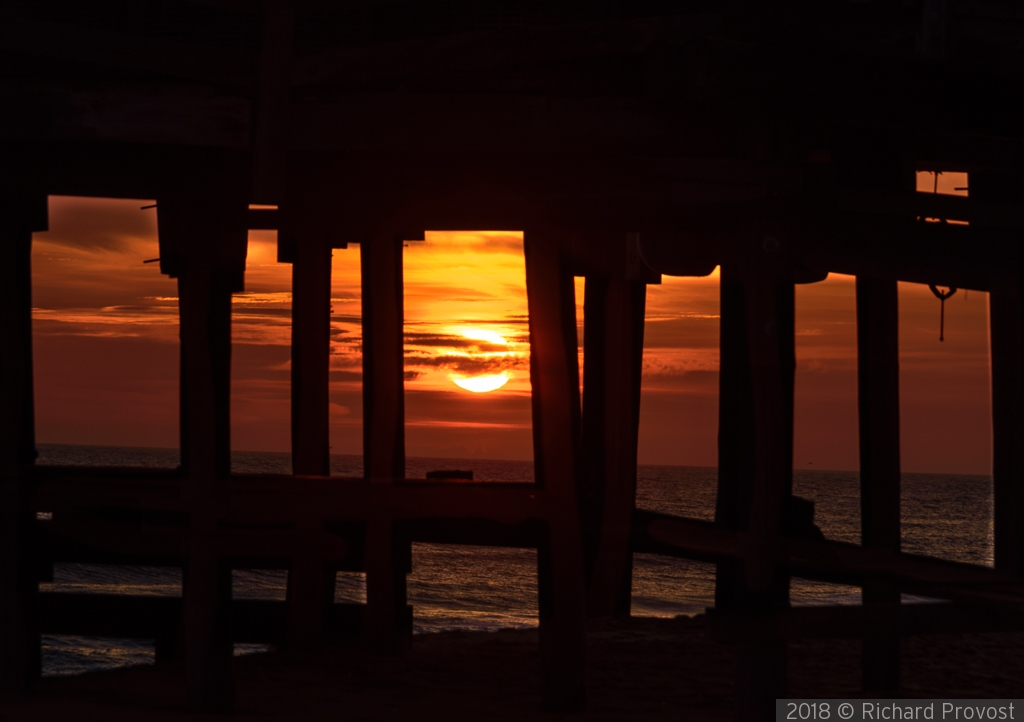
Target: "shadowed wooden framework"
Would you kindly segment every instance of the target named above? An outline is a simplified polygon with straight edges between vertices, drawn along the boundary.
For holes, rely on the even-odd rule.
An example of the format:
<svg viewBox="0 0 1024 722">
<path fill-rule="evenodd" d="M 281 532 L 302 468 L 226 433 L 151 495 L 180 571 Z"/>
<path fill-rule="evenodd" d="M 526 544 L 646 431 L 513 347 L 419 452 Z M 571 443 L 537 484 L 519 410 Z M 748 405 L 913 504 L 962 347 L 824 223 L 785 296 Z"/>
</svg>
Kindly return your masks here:
<svg viewBox="0 0 1024 722">
<path fill-rule="evenodd" d="M 1010 2 L 906 3 L 883 12 L 869 3 L 735 2 L 687 13 L 628 2 L 555 9 L 494 6 L 469 17 L 438 1 L 378 10 L 349 2 L 197 0 L 175 7 L 152 0 L 126 15 L 117 3 L 91 2 L 89 11 L 43 0 L 6 11 L 0 49 L 20 61 L 0 78 L 0 300 L 0 401 L 0 687 L 16 694 L 39 675 L 41 632 L 156 638 L 158 659 L 185 658 L 189 705 L 198 710 L 230 709 L 232 642 L 271 642 L 299 656 L 336 637 L 359 633 L 374 648 L 397 652 L 409 643 L 412 616 L 404 593 L 413 540 L 537 548 L 544 701 L 551 709 L 576 710 L 585 705 L 587 618 L 629 615 L 633 552 L 655 552 L 718 564 L 712 633 L 737 647 L 738 719 L 774 719 L 774 699 L 785 696 L 787 640 L 801 636 L 862 636 L 867 690 L 899 690 L 899 635 L 969 629 L 1020 629 L 1024 543 L 1024 318 L 1022 279 L 1024 127 L 1011 109 L 1024 68 L 1012 36 L 1002 32 Z M 173 471 L 36 466 L 32 390 L 30 233 L 46 229 L 47 194 L 157 198 L 162 271 L 178 280 L 181 321 L 181 467 Z M 523 230 L 530 323 L 536 485 L 452 483 L 405 479 L 401 248 L 427 230 Z M 989 291 L 993 403 L 995 568 L 940 561 L 899 551 L 898 280 Z M 719 490 L 714 524 L 634 508 L 646 285 L 665 275 L 705 276 L 721 267 Z M 842 544 L 813 535 L 813 507 L 792 495 L 794 285 L 822 280 L 830 271 L 856 275 L 863 545 Z M 231 475 L 229 460 L 230 301 L 244 286 L 246 233 L 255 227 L 279 230 L 279 260 L 293 264 L 292 411 L 293 475 Z M 328 476 L 329 255 L 349 243 L 361 243 L 364 344 L 364 479 Z M 55 562 L 174 565 L 185 570 L 181 600 L 38 592 Z M 791 576 L 862 586 L 863 607 L 791 609 L 788 594 Z M 231 568 L 288 569 L 284 603 L 231 600 Z M 915 193 L 917 170 L 969 172 L 970 198 Z M 338 570 L 366 571 L 367 605 L 334 604 L 333 579 Z M 585 369 L 580 399 L 573 276 L 585 276 Z M 899 604 L 901 591 L 947 600 L 924 608 Z M 971 112 L 946 113 L 952 96 Z M 970 225 L 923 222 L 924 218 L 959 219 Z"/>
</svg>

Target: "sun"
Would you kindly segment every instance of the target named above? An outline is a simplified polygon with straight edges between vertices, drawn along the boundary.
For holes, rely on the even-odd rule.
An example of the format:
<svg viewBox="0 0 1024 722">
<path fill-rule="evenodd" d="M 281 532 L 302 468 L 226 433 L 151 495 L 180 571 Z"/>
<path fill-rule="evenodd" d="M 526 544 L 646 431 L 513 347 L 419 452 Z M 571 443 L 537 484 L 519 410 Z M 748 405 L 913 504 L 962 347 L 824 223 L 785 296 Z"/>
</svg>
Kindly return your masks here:
<svg viewBox="0 0 1024 722">
<path fill-rule="evenodd" d="M 464 390 L 480 394 L 494 391 L 505 386 L 512 377 L 512 373 L 507 370 L 496 373 L 492 372 L 473 375 L 454 373 L 449 374 L 449 378 L 455 385 Z M 509 346 L 508 340 L 495 330 L 469 326 L 461 326 L 452 330 L 462 337 L 472 341 L 480 341 L 493 346 Z M 472 353 L 472 358 L 487 359 L 507 358 L 510 354 L 503 350 L 498 352 L 488 351 Z"/>
<path fill-rule="evenodd" d="M 459 387 L 465 390 L 475 393 L 487 393 L 498 389 L 502 387 L 510 380 L 511 376 L 507 370 L 499 374 L 488 374 L 466 377 L 459 377 L 454 374 L 450 374 L 449 378 Z"/>
</svg>

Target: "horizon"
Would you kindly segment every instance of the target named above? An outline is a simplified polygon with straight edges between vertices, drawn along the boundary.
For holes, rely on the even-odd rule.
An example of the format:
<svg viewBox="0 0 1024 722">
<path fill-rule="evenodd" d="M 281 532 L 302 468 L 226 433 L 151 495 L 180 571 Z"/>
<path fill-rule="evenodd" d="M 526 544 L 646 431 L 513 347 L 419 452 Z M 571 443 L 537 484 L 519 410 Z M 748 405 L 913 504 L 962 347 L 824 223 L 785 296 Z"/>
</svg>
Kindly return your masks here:
<svg viewBox="0 0 1024 722">
<path fill-rule="evenodd" d="M 118 449 L 131 449 L 180 452 L 180 447 L 158 447 L 71 443 L 53 442 L 38 442 L 36 446 L 65 446 L 87 448 Z M 408 459 L 429 459 L 469 461 L 526 463 L 533 463 L 533 459 L 514 459 L 482 457 L 421 456 L 407 456 Z M 900 475 L 942 475 L 964 477 L 979 477 L 991 479 L 991 473 L 986 474 L 924 471 L 904 471 Z M 718 469 L 717 465 L 671 464 L 661 464 L 638 462 L 638 467 L 654 467 L 692 469 Z M 793 466 L 793 472 L 810 471 L 828 473 L 859 474 L 859 469 L 808 468 Z M 231 454 L 270 454 L 291 457 L 291 451 L 274 451 L 243 449 L 232 449 Z M 362 458 L 362 454 L 344 454 L 331 452 L 330 457 Z"/>
<path fill-rule="evenodd" d="M 141 209 L 146 200 L 50 197 L 50 230 L 33 236 L 33 324 L 37 438 L 44 443 L 177 448 L 178 429 L 177 283 L 140 261 L 158 256 L 155 211 Z M 522 236 L 519 232 L 427 232 L 425 241 L 405 244 L 406 453 L 409 457 L 526 460 L 533 458 Z M 900 283 L 900 392 L 902 468 L 909 473 L 991 474 L 991 425 L 986 293 L 963 291 L 946 304 L 946 341 L 938 342 L 939 301 L 921 284 Z M 701 278 L 664 277 L 661 285 L 648 286 L 638 459 L 643 465 L 717 467 L 719 282 L 718 271 Z M 859 468 L 854 278 L 832 273 L 824 282 L 796 286 L 796 356 L 793 467 L 845 471 Z M 232 447 L 275 452 L 290 451 L 291 265 L 277 262 L 276 231 L 250 232 L 245 291 L 232 299 Z M 361 453 L 362 402 L 359 246 L 333 252 L 330 389 L 331 444 L 338 454 Z M 938 176 L 940 193 L 967 182 L 960 173 Z M 584 283 L 576 281 L 581 367 Z M 466 391 L 465 384 L 499 385 L 487 392 Z M 918 186 L 931 190 L 935 174 L 921 174 Z"/>
</svg>

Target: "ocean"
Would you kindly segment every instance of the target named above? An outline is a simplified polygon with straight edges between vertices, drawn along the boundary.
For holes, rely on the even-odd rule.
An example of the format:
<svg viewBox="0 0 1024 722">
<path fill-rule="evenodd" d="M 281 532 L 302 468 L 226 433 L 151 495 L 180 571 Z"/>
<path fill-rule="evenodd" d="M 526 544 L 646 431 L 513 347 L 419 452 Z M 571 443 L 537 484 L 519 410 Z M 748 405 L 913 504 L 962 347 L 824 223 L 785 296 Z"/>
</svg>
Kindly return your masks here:
<svg viewBox="0 0 1024 722">
<path fill-rule="evenodd" d="M 490 630 L 536 626 L 537 622 L 536 552 L 532 550 L 469 546 L 413 544 L 413 570 L 408 579 L 408 601 L 414 608 L 414 634 L 426 634 L 449 630 Z M 992 565 L 992 477 L 937 474 L 904 474 L 902 488 L 903 550 L 951 560 Z M 635 616 L 669 617 L 698 614 L 714 603 L 714 565 L 646 554 L 636 554 L 631 606 Z M 638 470 L 637 507 L 707 520 L 714 519 L 716 468 L 641 465 Z M 154 663 L 153 643 L 146 640 L 120 640 L 50 634 L 43 639 L 43 667 L 45 676 L 68 675 L 129 665 Z M 854 543 L 860 542 L 858 472 L 795 470 L 794 493 L 815 502 L 815 520 L 827 538 Z M 118 568 L 99 565 L 57 564 L 53 582 L 41 584 L 41 590 L 179 596 L 182 578 L 178 570 L 150 567 Z M 38 465 L 82 465 L 172 468 L 180 462 L 177 449 L 163 449 L 40 444 Z M 469 459 L 409 458 L 406 475 L 416 479 L 432 469 L 473 469 L 476 480 L 532 482 L 532 462 Z M 285 571 L 235 570 L 233 582 L 234 598 L 285 599 Z M 793 605 L 860 604 L 858 588 L 793 579 Z M 231 469 L 239 473 L 290 473 L 290 454 L 268 452 L 234 452 Z M 365 601 L 365 585 L 362 573 L 338 573 L 335 601 Z M 332 475 L 357 476 L 362 474 L 361 457 L 337 455 L 331 458 Z M 236 645 L 236 655 L 264 650 L 260 645 Z"/>
</svg>

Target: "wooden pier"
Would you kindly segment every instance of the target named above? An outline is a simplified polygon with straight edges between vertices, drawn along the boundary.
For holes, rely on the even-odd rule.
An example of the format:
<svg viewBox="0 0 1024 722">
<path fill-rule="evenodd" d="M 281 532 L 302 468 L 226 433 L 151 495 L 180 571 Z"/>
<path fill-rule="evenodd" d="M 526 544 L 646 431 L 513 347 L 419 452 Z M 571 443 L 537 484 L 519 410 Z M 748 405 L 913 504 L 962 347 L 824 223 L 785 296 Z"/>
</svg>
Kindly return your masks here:
<svg viewBox="0 0 1024 722">
<path fill-rule="evenodd" d="M 299 656 L 341 635 L 361 635 L 372 647 L 398 653 L 410 643 L 412 614 L 404 589 L 413 541 L 536 548 L 544 706 L 565 712 L 585 707 L 586 620 L 629 615 L 633 552 L 651 552 L 717 563 L 714 633 L 737 648 L 738 720 L 774 720 L 774 699 L 786 695 L 787 640 L 799 635 L 863 635 L 864 685 L 893 695 L 900 688 L 899 636 L 971 628 L 1019 629 L 1024 585 L 1024 124 L 1013 111 L 1024 73 L 1020 11 L 1009 1 L 695 3 L 692 12 L 658 3 L 530 4 L 385 3 L 301 0 L 86 3 L 37 0 L 0 9 L 0 339 L 0 690 L 17 696 L 40 676 L 40 634 L 73 633 L 157 639 L 158 658 L 183 657 L 191 708 L 223 711 L 232 708 L 231 644 L 258 640 Z M 35 466 L 32 370 L 31 234 L 47 228 L 48 194 L 157 199 L 161 271 L 178 281 L 181 342 L 181 467 L 172 471 Z M 428 230 L 522 230 L 525 248 L 536 483 L 531 485 L 405 479 L 402 247 Z M 992 377 L 995 568 L 955 564 L 900 552 L 897 280 L 989 292 Z M 666 275 L 705 276 L 721 267 L 719 490 L 714 524 L 637 511 L 635 493 L 646 286 Z M 808 539 L 796 526 L 792 488 L 794 286 L 823 280 L 831 272 L 857 275 L 862 546 Z M 248 230 L 277 229 L 280 261 L 292 264 L 292 475 L 230 473 L 231 295 L 244 289 Z M 331 251 L 361 245 L 365 478 L 329 476 L 328 407 Z M 181 599 L 40 593 L 39 585 L 59 562 L 160 565 L 183 569 Z M 788 588 L 793 576 L 863 587 L 863 609 L 791 609 Z M 232 568 L 287 569 L 286 602 L 232 600 Z M 913 174 L 922 170 L 968 172 L 969 198 L 916 193 Z M 333 583 L 338 570 L 366 572 L 366 605 L 334 604 Z M 580 395 L 573 277 L 585 277 L 585 371 Z M 914 610 L 900 604 L 901 591 L 949 600 L 940 607 Z"/>
</svg>

